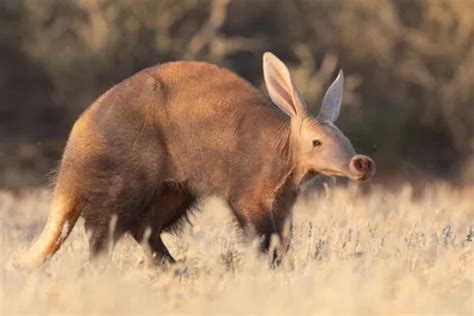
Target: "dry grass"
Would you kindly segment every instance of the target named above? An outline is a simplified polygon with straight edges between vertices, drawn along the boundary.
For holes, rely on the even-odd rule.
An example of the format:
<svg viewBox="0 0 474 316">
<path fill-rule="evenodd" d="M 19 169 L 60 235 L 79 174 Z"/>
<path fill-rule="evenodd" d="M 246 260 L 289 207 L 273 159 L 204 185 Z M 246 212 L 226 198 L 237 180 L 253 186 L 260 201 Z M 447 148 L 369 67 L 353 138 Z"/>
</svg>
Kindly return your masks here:
<svg viewBox="0 0 474 316">
<path fill-rule="evenodd" d="M 18 249 L 26 246 L 42 227 L 46 219 L 49 197 L 46 191 L 33 191 L 18 197 L 8 192 L 0 193 L 1 248 L 0 265 L 2 271 L 0 311 L 2 315 L 32 314 L 37 315 L 114 315 L 118 314 L 143 315 L 189 314 L 210 315 L 252 314 L 257 315 L 313 315 L 317 314 L 398 315 L 404 314 L 473 315 L 474 256 L 472 242 L 474 225 L 473 187 L 455 188 L 445 184 L 431 184 L 414 198 L 412 187 L 407 185 L 397 190 L 387 190 L 376 186 L 365 196 L 357 187 L 335 188 L 309 194 L 298 203 L 295 212 L 295 233 L 291 250 L 280 268 L 272 270 L 264 259 L 256 257 L 253 247 L 241 243 L 228 211 L 219 201 L 212 200 L 203 204 L 203 212 L 194 218 L 195 225 L 185 230 L 179 237 L 167 236 L 166 241 L 179 263 L 166 269 L 149 267 L 143 264 L 143 251 L 128 237 L 119 243 L 109 264 L 103 272 L 95 270 L 87 263 L 87 245 L 82 223 L 77 226 L 64 246 L 42 271 L 28 274 L 8 264 Z"/>
</svg>

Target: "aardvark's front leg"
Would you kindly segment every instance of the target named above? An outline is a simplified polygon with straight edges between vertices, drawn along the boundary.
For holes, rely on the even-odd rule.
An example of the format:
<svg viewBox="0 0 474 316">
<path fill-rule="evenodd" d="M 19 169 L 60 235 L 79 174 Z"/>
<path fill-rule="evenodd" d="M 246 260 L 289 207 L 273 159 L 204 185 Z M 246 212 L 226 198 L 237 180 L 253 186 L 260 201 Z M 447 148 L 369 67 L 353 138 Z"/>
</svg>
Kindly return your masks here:
<svg viewBox="0 0 474 316">
<path fill-rule="evenodd" d="M 283 207 L 274 201 L 267 200 L 267 202 L 249 197 L 242 196 L 229 203 L 240 224 L 244 228 L 249 227 L 261 239 L 260 250 L 265 253 L 268 253 L 270 246 L 275 246 L 272 255 L 273 262 L 277 264 L 281 256 L 286 252 L 288 248 L 291 229 L 291 208 Z M 272 236 L 276 236 L 277 244 L 271 245 Z"/>
</svg>

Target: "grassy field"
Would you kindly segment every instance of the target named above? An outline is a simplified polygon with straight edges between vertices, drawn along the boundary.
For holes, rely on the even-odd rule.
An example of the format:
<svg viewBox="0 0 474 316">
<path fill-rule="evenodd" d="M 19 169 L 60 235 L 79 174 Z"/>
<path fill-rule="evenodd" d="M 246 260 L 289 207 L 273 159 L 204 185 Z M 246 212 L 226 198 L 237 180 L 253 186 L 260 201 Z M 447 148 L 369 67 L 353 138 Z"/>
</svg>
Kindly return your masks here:
<svg viewBox="0 0 474 316">
<path fill-rule="evenodd" d="M 171 267 L 155 268 L 145 264 L 142 249 L 128 236 L 116 246 L 112 261 L 101 271 L 89 266 L 87 244 L 82 222 L 78 222 L 70 237 L 58 253 L 41 271 L 29 273 L 20 270 L 11 264 L 12 257 L 27 246 L 42 228 L 47 216 L 49 197 L 47 190 L 36 190 L 18 195 L 8 192 L 0 192 L 1 247 L 0 252 L 1 283 L 0 288 L 0 315 L 177 315 L 186 314 L 209 315 L 427 315 L 473 315 L 474 254 L 473 249 L 474 229 L 474 187 L 455 188 L 443 183 L 431 183 L 424 188 L 414 188 L 409 185 L 390 190 L 374 185 L 369 193 L 363 193 L 357 185 L 346 187 L 331 187 L 324 190 L 308 192 L 300 199 L 295 209 L 295 232 L 291 249 L 280 268 L 270 269 L 267 260 L 256 255 L 255 243 L 244 243 L 226 207 L 218 200 L 203 201 L 201 211 L 193 217 L 193 226 L 186 227 L 180 236 L 166 236 L 166 243 L 179 262 Z"/>
</svg>

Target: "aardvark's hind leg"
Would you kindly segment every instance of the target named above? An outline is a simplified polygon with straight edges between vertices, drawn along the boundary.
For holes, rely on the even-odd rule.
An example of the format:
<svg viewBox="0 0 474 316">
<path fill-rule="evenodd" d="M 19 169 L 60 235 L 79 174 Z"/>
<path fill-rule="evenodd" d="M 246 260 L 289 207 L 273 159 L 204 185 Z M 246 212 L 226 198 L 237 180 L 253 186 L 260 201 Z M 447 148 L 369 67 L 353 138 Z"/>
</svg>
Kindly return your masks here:
<svg viewBox="0 0 474 316">
<path fill-rule="evenodd" d="M 130 229 L 132 236 L 140 243 L 147 237 L 146 245 L 149 256 L 154 264 L 173 263 L 175 261 L 168 250 L 161 237 L 162 232 L 178 224 L 192 206 L 196 200 L 194 196 L 186 190 L 173 184 L 165 184 L 156 194 L 147 210 L 143 219 Z"/>
<path fill-rule="evenodd" d="M 146 188 L 138 185 L 138 181 L 129 176 L 127 181 L 115 181 L 108 185 L 101 186 L 101 193 L 94 192 L 88 196 L 87 205 L 83 211 L 83 216 L 85 220 L 85 227 L 89 242 L 90 257 L 92 261 L 98 261 L 95 259 L 105 259 L 110 258 L 111 253 L 115 244 L 132 225 L 135 221 L 143 215 L 145 207 L 148 203 L 152 194 L 147 192 Z"/>
</svg>

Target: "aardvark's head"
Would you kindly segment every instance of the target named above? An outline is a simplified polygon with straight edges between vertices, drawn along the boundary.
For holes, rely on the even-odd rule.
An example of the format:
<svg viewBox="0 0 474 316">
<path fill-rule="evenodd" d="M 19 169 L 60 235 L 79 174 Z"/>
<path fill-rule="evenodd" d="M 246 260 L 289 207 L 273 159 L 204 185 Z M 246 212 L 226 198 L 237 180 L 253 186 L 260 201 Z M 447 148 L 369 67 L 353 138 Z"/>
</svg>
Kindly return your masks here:
<svg viewBox="0 0 474 316">
<path fill-rule="evenodd" d="M 307 113 L 305 103 L 293 81 L 285 64 L 274 55 L 268 52 L 263 55 L 263 67 L 266 86 L 272 101 L 291 118 L 291 133 L 293 149 L 298 163 L 302 169 L 330 176 L 342 176 L 357 180 L 366 180 L 375 174 L 375 163 L 370 157 L 356 154 L 354 149 L 349 140 L 334 124 L 339 114 L 342 101 L 343 87 L 343 75 L 342 70 L 328 89 L 324 97 L 319 115 L 315 119 Z"/>
</svg>

